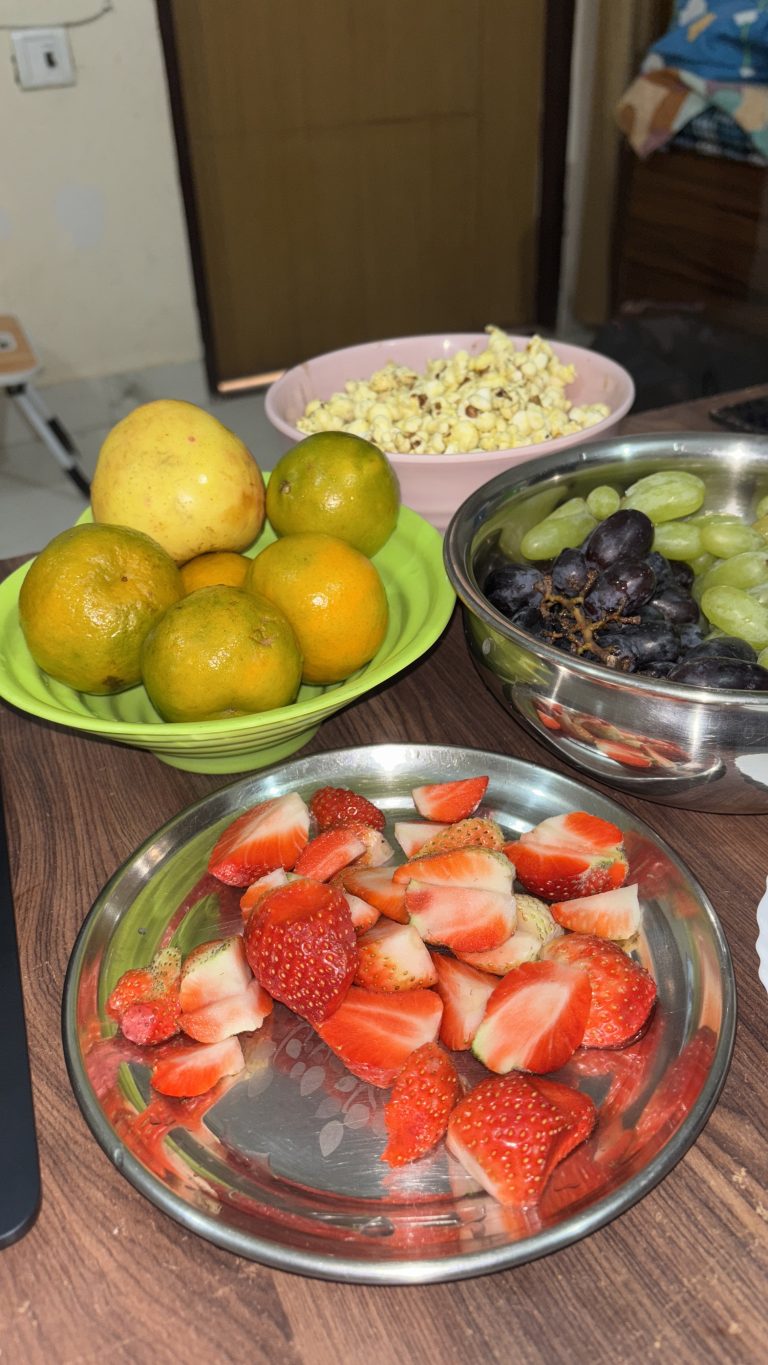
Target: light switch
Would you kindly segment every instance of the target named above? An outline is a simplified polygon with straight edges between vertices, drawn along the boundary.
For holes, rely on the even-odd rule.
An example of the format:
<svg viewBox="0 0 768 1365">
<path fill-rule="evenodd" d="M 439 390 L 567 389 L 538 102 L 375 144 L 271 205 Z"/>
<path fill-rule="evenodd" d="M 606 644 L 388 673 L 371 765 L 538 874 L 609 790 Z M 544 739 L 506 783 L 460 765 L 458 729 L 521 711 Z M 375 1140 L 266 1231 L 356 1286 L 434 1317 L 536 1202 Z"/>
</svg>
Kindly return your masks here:
<svg viewBox="0 0 768 1365">
<path fill-rule="evenodd" d="M 67 33 L 64 27 L 38 28 L 12 31 L 11 38 L 18 82 L 22 89 L 34 90 L 75 84 L 75 69 Z"/>
</svg>

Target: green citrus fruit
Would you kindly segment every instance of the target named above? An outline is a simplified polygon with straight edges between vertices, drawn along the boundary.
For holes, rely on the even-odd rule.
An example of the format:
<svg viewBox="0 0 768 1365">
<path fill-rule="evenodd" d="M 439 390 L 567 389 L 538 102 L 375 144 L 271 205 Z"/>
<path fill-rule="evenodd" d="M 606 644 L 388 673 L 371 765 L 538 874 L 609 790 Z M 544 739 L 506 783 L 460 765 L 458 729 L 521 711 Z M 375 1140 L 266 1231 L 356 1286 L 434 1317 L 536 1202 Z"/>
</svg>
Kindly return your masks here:
<svg viewBox="0 0 768 1365">
<path fill-rule="evenodd" d="M 19 596 L 20 623 L 28 648 L 38 666 L 55 679 L 88 694 L 113 694 L 140 682 L 140 651 L 145 635 L 158 617 L 184 594 L 180 573 L 171 556 L 155 541 L 140 531 L 120 526 L 87 523 L 73 527 L 53 538 L 32 564 L 22 584 Z"/>
<path fill-rule="evenodd" d="M 370 558 L 382 547 L 395 528 L 400 502 L 399 484 L 391 462 L 374 444 L 349 433 L 330 431 L 309 435 L 282 457 L 271 474 L 267 491 L 266 508 L 269 521 L 278 537 L 298 533 L 322 533 L 339 537 Z"/>
<path fill-rule="evenodd" d="M 142 677 L 150 700 L 166 721 L 197 721 L 257 713 L 290 704 L 296 697 L 301 680 L 302 658 L 294 632 L 282 610 L 261 596 L 232 586 L 210 586 L 193 591 L 167 610 L 147 634 L 142 652 Z"/>
</svg>

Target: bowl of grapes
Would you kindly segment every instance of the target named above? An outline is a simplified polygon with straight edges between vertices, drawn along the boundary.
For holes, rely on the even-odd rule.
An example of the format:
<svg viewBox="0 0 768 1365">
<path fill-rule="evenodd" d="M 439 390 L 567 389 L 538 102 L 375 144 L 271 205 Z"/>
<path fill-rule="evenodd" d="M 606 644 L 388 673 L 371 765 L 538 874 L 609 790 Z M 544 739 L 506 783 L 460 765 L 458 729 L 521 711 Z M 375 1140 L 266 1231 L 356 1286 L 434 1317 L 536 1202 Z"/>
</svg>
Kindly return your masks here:
<svg viewBox="0 0 768 1365">
<path fill-rule="evenodd" d="M 716 433 L 660 434 L 600 440 L 534 459 L 489 481 L 462 504 L 451 520 L 444 541 L 445 568 L 462 605 L 467 645 L 481 676 L 512 718 L 581 772 L 612 787 L 661 803 L 717 812 L 756 813 L 768 811 L 768 438 Z"/>
</svg>

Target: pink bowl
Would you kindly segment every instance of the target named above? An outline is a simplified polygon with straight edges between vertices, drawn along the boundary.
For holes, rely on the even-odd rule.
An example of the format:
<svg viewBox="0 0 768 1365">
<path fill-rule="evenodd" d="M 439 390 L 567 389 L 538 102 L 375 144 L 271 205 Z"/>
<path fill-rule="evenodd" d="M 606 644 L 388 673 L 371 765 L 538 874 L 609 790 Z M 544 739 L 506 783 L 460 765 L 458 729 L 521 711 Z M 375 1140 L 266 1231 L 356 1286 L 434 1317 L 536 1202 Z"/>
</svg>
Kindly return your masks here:
<svg viewBox="0 0 768 1365">
<path fill-rule="evenodd" d="M 423 455 L 386 452 L 398 475 L 403 503 L 443 531 L 454 513 L 470 494 L 501 471 L 542 455 L 607 436 L 632 407 L 635 391 L 631 376 L 617 363 L 585 348 L 552 341 L 552 349 L 563 363 L 575 365 L 576 377 L 567 394 L 574 405 L 603 402 L 611 409 L 608 417 L 584 431 L 512 449 L 464 454 Z M 423 374 L 429 361 L 464 349 L 474 355 L 485 349 L 489 341 L 486 333 L 417 336 L 366 343 L 330 352 L 291 368 L 268 388 L 265 405 L 267 417 L 276 429 L 295 443 L 306 437 L 295 425 L 311 399 L 325 400 L 343 389 L 348 380 L 366 379 L 389 361 L 407 365 Z M 511 336 L 518 349 L 531 339 L 527 336 Z"/>
</svg>

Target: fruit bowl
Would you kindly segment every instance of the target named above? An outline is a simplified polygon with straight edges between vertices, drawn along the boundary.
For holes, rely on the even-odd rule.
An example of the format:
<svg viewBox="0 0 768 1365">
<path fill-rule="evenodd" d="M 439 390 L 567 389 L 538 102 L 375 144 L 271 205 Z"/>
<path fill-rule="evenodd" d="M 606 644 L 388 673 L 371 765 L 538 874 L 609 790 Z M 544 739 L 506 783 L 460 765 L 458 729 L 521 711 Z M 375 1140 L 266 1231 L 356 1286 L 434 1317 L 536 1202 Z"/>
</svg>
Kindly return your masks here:
<svg viewBox="0 0 768 1365">
<path fill-rule="evenodd" d="M 107 697 L 79 693 L 45 675 L 32 660 L 22 634 L 18 614 L 18 593 L 29 565 L 21 566 L 0 585 L 0 697 L 31 716 L 101 738 L 148 750 L 163 761 L 182 770 L 215 773 L 246 772 L 277 762 L 308 743 L 324 719 L 390 678 L 420 657 L 436 640 L 449 620 L 455 599 L 443 569 L 440 538 L 436 530 L 407 508 L 401 508 L 396 529 L 374 560 L 386 588 L 390 612 L 387 635 L 373 660 L 344 682 L 326 687 L 303 685 L 294 704 L 264 713 L 200 722 L 167 723 L 161 720 L 141 685 Z M 268 524 L 247 553 L 252 556 L 275 538 Z"/>
<path fill-rule="evenodd" d="M 645 475 L 673 467 L 701 476 L 708 489 L 704 509 L 753 516 L 756 503 L 768 490 L 768 439 L 722 433 L 674 433 L 614 439 L 576 446 L 563 454 L 549 454 L 501 475 L 470 496 L 453 517 L 444 540 L 446 570 L 462 604 L 466 637 L 471 656 L 485 682 L 511 716 L 563 759 L 607 785 L 660 803 L 727 813 L 768 812 L 768 693 L 707 689 L 641 675 L 616 672 L 561 651 L 510 622 L 486 600 L 481 586 L 495 555 L 522 562 L 520 543 L 525 532 L 562 503 L 607 483 L 621 490 Z"/>
<path fill-rule="evenodd" d="M 350 380 L 366 379 L 390 361 L 410 366 L 422 374 L 431 359 L 448 358 L 465 349 L 473 356 L 488 347 L 488 334 L 482 333 L 424 335 L 366 343 L 330 352 L 293 367 L 272 384 L 266 395 L 266 413 L 274 428 L 295 443 L 306 435 L 295 425 L 312 399 L 328 399 Z M 443 532 L 454 512 L 469 495 L 496 474 L 537 457 L 544 447 L 539 443 L 494 451 L 463 454 L 401 454 L 386 450 L 399 478 L 403 502 Z M 585 348 L 555 342 L 552 347 L 559 361 L 575 365 L 576 377 L 567 394 L 572 404 L 605 403 L 611 414 L 587 430 L 547 440 L 546 451 L 562 451 L 608 434 L 627 413 L 634 399 L 634 384 L 629 374 L 617 363 Z M 526 336 L 511 336 L 511 341 L 520 349 L 531 339 Z"/>
</svg>

